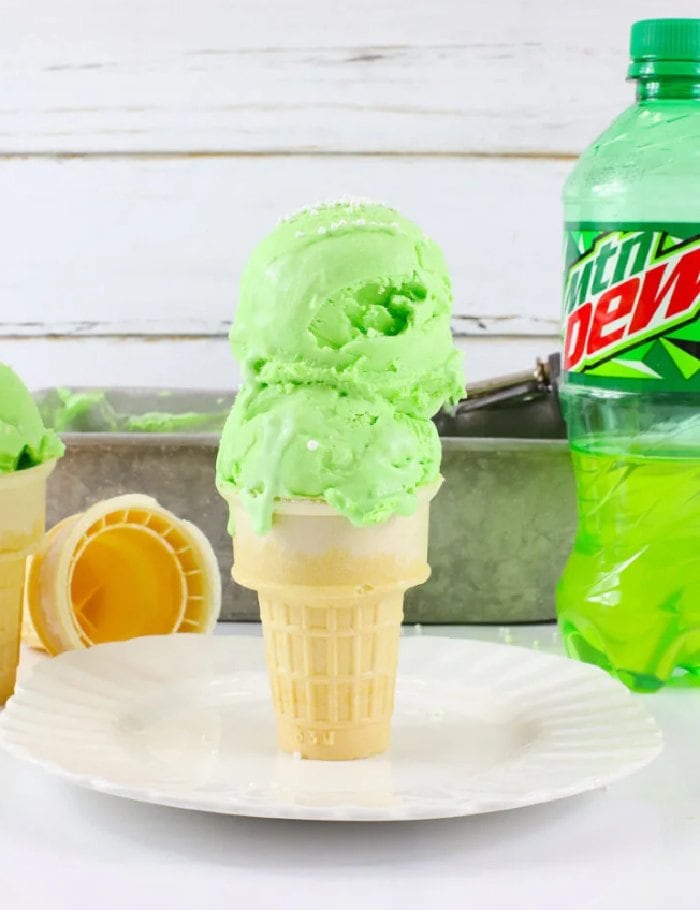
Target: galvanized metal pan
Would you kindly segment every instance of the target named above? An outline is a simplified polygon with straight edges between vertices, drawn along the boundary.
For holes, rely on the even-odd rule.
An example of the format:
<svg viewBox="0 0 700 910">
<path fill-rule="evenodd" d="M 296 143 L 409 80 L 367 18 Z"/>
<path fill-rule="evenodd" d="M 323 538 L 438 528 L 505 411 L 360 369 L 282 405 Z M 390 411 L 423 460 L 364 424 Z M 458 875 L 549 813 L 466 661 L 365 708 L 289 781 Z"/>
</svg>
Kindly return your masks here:
<svg viewBox="0 0 700 910">
<path fill-rule="evenodd" d="M 461 409 L 435 417 L 443 442 L 443 486 L 432 507 L 430 545 L 431 579 L 407 595 L 406 621 L 426 623 L 507 623 L 549 620 L 554 617 L 554 585 L 570 548 L 575 524 L 574 486 L 563 423 L 551 391 L 543 383 L 477 408 Z M 50 487 L 48 518 L 50 525 L 98 500 L 128 492 L 147 492 L 168 509 L 200 526 L 211 542 L 219 560 L 224 588 L 223 617 L 234 621 L 258 618 L 256 596 L 231 581 L 231 543 L 227 530 L 227 507 L 215 489 L 214 472 L 220 430 L 235 396 L 231 392 L 114 388 L 102 389 L 42 390 L 35 396 L 48 423 L 56 425 L 68 449 L 59 463 Z"/>
</svg>

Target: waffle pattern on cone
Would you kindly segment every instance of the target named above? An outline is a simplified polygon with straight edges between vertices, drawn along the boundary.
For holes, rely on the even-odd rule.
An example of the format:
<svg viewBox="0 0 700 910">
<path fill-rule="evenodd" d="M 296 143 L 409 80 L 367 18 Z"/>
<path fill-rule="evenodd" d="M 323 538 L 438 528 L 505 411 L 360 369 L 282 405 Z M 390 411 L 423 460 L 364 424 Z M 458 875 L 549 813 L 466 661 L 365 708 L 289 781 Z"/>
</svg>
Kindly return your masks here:
<svg viewBox="0 0 700 910">
<path fill-rule="evenodd" d="M 312 759 L 339 760 L 361 758 L 384 751 L 389 746 L 389 730 L 393 707 L 400 626 L 403 614 L 403 587 L 364 592 L 327 589 L 322 595 L 317 588 L 281 587 L 271 592 L 260 590 L 259 596 L 273 701 L 278 718 L 278 738 L 281 749 Z"/>
<path fill-rule="evenodd" d="M 4 704 L 14 691 L 19 653 L 21 629 L 21 614 L 26 562 L 26 553 L 22 552 L 17 554 L 8 553 L 0 554 L 0 705 Z"/>
</svg>

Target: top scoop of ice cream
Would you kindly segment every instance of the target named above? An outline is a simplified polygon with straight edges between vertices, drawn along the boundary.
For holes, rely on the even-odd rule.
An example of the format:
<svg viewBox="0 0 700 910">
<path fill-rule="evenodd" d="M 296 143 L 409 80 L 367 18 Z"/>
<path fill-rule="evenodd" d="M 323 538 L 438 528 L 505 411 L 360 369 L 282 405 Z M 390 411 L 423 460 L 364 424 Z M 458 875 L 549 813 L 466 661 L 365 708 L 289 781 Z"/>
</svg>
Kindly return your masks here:
<svg viewBox="0 0 700 910">
<path fill-rule="evenodd" d="M 433 416 L 444 402 L 458 401 L 464 390 L 460 355 L 453 346 L 450 324 L 452 296 L 448 270 L 441 250 L 418 226 L 394 210 L 375 203 L 344 201 L 305 209 L 281 222 L 256 248 L 244 269 L 231 344 L 247 380 L 265 384 L 306 384 L 319 382 L 361 395 L 380 393 L 402 411 L 421 417 Z"/>
<path fill-rule="evenodd" d="M 8 473 L 35 466 L 59 457 L 64 453 L 64 447 L 57 435 L 45 427 L 38 409 L 27 388 L 15 373 L 6 365 L 0 363 L 0 473 Z"/>
</svg>

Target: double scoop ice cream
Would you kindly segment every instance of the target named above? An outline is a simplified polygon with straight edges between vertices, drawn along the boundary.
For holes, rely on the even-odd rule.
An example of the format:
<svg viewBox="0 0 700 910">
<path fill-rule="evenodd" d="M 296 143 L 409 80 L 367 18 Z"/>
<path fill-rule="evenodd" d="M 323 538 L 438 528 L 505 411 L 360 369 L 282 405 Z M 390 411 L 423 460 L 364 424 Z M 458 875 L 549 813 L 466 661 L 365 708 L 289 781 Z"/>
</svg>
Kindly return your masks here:
<svg viewBox="0 0 700 910">
<path fill-rule="evenodd" d="M 427 522 L 429 501 L 439 489 L 440 440 L 431 418 L 444 403 L 455 403 L 464 393 L 461 359 L 453 343 L 450 326 L 452 295 L 447 267 L 440 248 L 416 225 L 389 207 L 370 202 L 346 200 L 305 209 L 282 221 L 255 249 L 244 271 L 231 341 L 245 380 L 223 431 L 217 463 L 217 487 L 231 505 L 235 580 L 258 591 L 281 748 L 312 758 L 359 758 L 387 749 L 404 592 L 427 579 Z"/>
<path fill-rule="evenodd" d="M 45 427 L 30 393 L 16 374 L 7 366 L 0 363 L 0 706 L 10 697 L 14 689 L 19 652 L 23 593 L 27 558 L 41 544 L 45 527 L 45 495 L 46 481 L 63 451 L 63 444 L 53 431 Z"/>
<path fill-rule="evenodd" d="M 217 467 L 219 489 L 240 496 L 259 533 L 270 528 L 276 501 L 292 497 L 322 499 L 358 526 L 377 524 L 396 514 L 411 514 L 417 505 L 416 489 L 434 481 L 439 474 L 440 446 L 437 432 L 430 419 L 445 402 L 457 402 L 464 392 L 460 353 L 454 348 L 450 327 L 452 296 L 447 266 L 440 248 L 418 226 L 389 207 L 369 202 L 339 202 L 306 209 L 281 222 L 255 249 L 244 271 L 231 339 L 232 349 L 241 366 L 245 382 L 223 432 Z"/>
</svg>

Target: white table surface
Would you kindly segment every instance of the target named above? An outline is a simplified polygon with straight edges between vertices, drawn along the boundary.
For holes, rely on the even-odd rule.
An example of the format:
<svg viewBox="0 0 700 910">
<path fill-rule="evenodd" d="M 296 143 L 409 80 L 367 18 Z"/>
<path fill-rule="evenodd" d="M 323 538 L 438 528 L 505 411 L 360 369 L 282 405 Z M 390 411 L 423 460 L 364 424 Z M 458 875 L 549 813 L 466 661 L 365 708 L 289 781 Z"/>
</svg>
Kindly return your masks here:
<svg viewBox="0 0 700 910">
<path fill-rule="evenodd" d="M 410 910 L 414 908 L 477 908 L 481 910 L 579 910 L 583 908 L 599 910 L 697 910 L 700 905 L 700 690 L 676 689 L 641 697 L 665 732 L 665 752 L 647 769 L 605 790 L 536 807 L 454 820 L 381 824 L 290 822 L 215 816 L 147 805 L 85 791 L 49 776 L 0 752 L 0 909 L 5 910 L 141 910 L 299 908 Z M 552 625 L 516 628 L 424 628 L 422 633 L 510 642 L 560 653 L 561 645 Z M 227 634 L 260 634 L 253 624 L 224 627 Z M 22 670 L 27 673 L 35 656 L 27 653 Z"/>
</svg>

